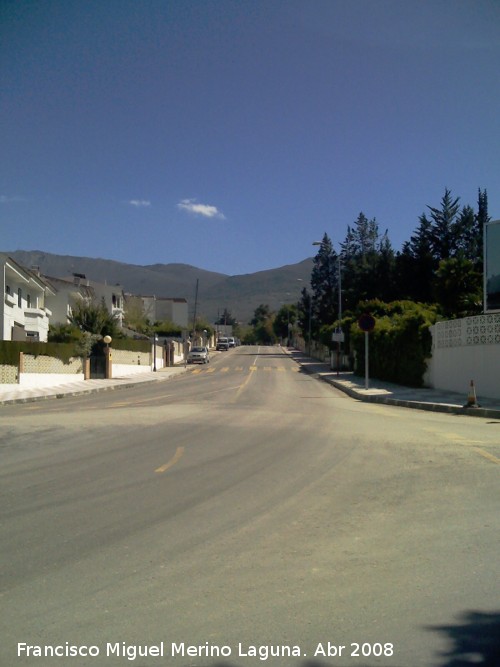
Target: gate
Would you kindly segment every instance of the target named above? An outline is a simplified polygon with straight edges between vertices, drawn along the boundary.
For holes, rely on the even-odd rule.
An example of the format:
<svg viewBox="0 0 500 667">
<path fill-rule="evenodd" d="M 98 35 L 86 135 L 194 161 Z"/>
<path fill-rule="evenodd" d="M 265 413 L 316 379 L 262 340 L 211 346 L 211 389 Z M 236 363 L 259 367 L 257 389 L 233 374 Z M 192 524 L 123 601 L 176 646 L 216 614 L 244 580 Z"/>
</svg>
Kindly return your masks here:
<svg viewBox="0 0 500 667">
<path fill-rule="evenodd" d="M 105 355 L 92 354 L 90 357 L 90 379 L 105 379 L 106 375 L 106 360 Z"/>
</svg>

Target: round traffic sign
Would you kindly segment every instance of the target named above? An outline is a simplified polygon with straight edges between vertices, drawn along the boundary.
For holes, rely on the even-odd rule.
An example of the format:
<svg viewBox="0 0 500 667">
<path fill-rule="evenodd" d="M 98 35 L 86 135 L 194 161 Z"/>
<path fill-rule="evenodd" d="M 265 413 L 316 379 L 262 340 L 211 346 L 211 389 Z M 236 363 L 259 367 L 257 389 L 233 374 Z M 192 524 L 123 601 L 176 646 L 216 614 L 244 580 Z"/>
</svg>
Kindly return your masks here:
<svg viewBox="0 0 500 667">
<path fill-rule="evenodd" d="M 374 318 L 370 313 L 366 313 L 360 316 L 358 320 L 358 324 L 361 330 L 365 332 L 371 332 L 375 327 L 376 322 Z"/>
</svg>

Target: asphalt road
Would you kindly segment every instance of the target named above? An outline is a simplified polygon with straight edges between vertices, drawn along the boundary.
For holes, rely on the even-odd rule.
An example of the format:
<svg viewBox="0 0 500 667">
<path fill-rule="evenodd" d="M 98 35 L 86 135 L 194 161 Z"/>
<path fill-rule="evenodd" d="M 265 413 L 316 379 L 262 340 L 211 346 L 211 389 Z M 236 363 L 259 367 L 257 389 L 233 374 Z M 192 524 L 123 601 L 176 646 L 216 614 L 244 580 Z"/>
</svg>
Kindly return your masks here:
<svg viewBox="0 0 500 667">
<path fill-rule="evenodd" d="M 249 667 L 256 665 L 322 667 L 498 665 L 500 628 L 499 491 L 500 423 L 471 417 L 437 414 L 357 402 L 305 373 L 279 348 L 243 347 L 213 356 L 211 365 L 191 368 L 175 379 L 124 390 L 0 408 L 1 623 L 0 666 L 94 666 Z M 54 646 L 64 657 L 43 657 Z"/>
</svg>

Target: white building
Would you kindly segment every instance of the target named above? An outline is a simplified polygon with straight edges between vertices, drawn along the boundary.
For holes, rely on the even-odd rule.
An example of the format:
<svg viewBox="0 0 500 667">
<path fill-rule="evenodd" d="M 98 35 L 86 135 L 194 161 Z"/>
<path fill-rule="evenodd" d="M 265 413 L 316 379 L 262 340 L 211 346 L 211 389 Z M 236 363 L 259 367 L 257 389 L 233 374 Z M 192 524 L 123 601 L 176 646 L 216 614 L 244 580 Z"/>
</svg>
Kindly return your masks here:
<svg viewBox="0 0 500 667">
<path fill-rule="evenodd" d="M 7 255 L 0 252 L 0 290 L 3 295 L 0 307 L 0 339 L 22 341 L 26 340 L 47 341 L 47 337 L 51 312 L 46 303 L 47 298 L 56 294 L 54 288 L 35 273 L 24 268 Z"/>
<path fill-rule="evenodd" d="M 188 304 L 186 298 L 173 298 L 150 296 L 140 296 L 143 306 L 144 314 L 150 322 L 169 321 L 184 329 L 188 328 Z"/>
<path fill-rule="evenodd" d="M 77 304 L 83 300 L 92 300 L 94 297 L 94 292 L 89 286 L 75 285 L 73 281 L 59 278 L 44 276 L 44 278 L 54 289 L 54 293 L 47 296 L 46 302 L 52 313 L 50 320 L 50 324 L 67 324 L 72 310 Z"/>
<path fill-rule="evenodd" d="M 99 283 L 94 281 L 88 280 L 84 274 L 73 273 L 73 286 L 80 288 L 89 288 L 92 290 L 94 299 L 99 302 L 103 301 L 109 313 L 115 317 L 119 326 L 123 327 L 124 309 L 124 295 L 123 288 L 120 284 L 112 285 L 105 283 Z"/>
</svg>

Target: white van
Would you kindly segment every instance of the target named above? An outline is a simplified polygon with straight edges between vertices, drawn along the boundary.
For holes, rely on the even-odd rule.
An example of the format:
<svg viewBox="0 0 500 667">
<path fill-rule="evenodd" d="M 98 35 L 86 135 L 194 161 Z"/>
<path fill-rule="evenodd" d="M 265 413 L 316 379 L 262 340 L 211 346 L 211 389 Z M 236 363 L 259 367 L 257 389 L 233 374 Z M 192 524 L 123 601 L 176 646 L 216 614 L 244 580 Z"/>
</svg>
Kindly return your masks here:
<svg viewBox="0 0 500 667">
<path fill-rule="evenodd" d="M 229 348 L 229 342 L 228 338 L 224 337 L 220 337 L 217 341 L 216 348 L 216 350 L 221 351 L 227 351 Z"/>
</svg>

